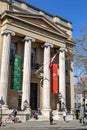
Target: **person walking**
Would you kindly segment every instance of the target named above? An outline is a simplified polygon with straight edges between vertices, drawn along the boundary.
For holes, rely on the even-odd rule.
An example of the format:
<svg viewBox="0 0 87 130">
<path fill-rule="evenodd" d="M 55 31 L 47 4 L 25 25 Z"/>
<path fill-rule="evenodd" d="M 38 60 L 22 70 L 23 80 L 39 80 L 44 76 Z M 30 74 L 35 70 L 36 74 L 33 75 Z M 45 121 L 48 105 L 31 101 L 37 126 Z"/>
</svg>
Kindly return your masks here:
<svg viewBox="0 0 87 130">
<path fill-rule="evenodd" d="M 54 124 L 53 123 L 53 112 L 52 114 L 53 110 L 51 108 L 50 113 L 49 119 L 50 121 L 50 125 Z"/>
<path fill-rule="evenodd" d="M 82 116 L 79 110 L 78 115 L 79 123 L 83 122 L 82 121 Z"/>
<path fill-rule="evenodd" d="M 81 103 L 80 105 L 80 109 L 81 119 L 82 126 L 84 123 L 84 103 Z"/>
<path fill-rule="evenodd" d="M 63 115 L 63 119 L 65 123 L 66 121 L 66 110 L 64 108 Z"/>
</svg>

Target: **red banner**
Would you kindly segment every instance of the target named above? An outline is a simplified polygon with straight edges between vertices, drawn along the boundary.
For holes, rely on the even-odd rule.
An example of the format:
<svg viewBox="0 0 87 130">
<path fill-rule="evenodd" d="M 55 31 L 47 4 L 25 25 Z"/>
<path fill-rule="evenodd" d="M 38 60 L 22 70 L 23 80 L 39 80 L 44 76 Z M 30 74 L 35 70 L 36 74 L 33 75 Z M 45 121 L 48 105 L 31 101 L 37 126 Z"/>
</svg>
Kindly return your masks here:
<svg viewBox="0 0 87 130">
<path fill-rule="evenodd" d="M 51 92 L 57 94 L 58 94 L 58 65 L 57 64 L 53 64 L 52 66 L 51 73 Z"/>
</svg>

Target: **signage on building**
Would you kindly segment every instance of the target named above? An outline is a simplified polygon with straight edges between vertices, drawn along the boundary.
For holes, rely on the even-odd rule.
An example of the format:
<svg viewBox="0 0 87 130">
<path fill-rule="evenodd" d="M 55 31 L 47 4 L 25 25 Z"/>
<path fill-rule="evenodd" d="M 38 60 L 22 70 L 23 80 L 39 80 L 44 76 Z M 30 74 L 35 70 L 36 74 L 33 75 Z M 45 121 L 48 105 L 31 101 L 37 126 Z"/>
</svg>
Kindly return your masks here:
<svg viewBox="0 0 87 130">
<path fill-rule="evenodd" d="M 17 90 L 19 90 L 21 86 L 21 67 L 22 61 L 21 63 L 22 59 L 21 56 L 17 55 L 15 55 L 13 59 L 12 70 L 12 82 L 11 86 L 12 84 L 11 88 Z"/>
</svg>

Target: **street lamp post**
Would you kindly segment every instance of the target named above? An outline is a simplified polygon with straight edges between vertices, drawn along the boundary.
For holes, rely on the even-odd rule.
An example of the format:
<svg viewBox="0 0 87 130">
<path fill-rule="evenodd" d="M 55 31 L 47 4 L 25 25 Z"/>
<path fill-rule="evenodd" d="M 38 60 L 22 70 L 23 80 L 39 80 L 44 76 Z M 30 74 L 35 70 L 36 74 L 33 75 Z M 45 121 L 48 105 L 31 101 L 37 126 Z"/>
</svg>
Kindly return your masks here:
<svg viewBox="0 0 87 130">
<path fill-rule="evenodd" d="M 21 90 L 18 90 L 18 109 L 20 112 L 21 108 L 21 104 L 22 92 Z"/>
<path fill-rule="evenodd" d="M 85 110 L 85 89 L 83 92 L 83 98 L 84 108 L 84 112 Z"/>
</svg>

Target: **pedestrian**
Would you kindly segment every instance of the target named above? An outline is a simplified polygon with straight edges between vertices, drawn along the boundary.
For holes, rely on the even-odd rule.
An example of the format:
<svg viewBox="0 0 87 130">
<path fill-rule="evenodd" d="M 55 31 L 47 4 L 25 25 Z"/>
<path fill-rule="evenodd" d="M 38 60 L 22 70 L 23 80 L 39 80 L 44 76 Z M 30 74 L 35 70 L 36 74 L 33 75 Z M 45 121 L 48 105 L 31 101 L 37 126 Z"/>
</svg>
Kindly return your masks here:
<svg viewBox="0 0 87 130">
<path fill-rule="evenodd" d="M 34 118 L 37 120 L 38 120 L 38 113 L 36 111 L 35 114 Z"/>
<path fill-rule="evenodd" d="M 32 114 L 32 118 L 36 119 L 37 121 L 38 119 L 38 114 L 39 113 L 35 112 Z"/>
<path fill-rule="evenodd" d="M 0 119 L 0 126 L 2 126 L 2 122 L 3 124 L 1 117 Z"/>
<path fill-rule="evenodd" d="M 65 123 L 66 121 L 66 110 L 64 108 L 63 115 L 63 119 Z"/>
<path fill-rule="evenodd" d="M 14 108 L 11 114 L 10 114 L 13 119 L 14 121 L 17 114 L 17 110 Z"/>
<path fill-rule="evenodd" d="M 79 123 L 83 122 L 82 121 L 82 116 L 79 110 L 78 115 Z"/>
<path fill-rule="evenodd" d="M 80 109 L 81 119 L 82 126 L 84 123 L 84 103 L 81 103 L 80 105 Z"/>
<path fill-rule="evenodd" d="M 50 113 L 49 119 L 50 121 L 50 125 L 54 124 L 53 123 L 53 110 L 51 108 Z"/>
<path fill-rule="evenodd" d="M 38 115 L 42 115 L 42 113 L 39 107 L 37 111 Z"/>
</svg>

